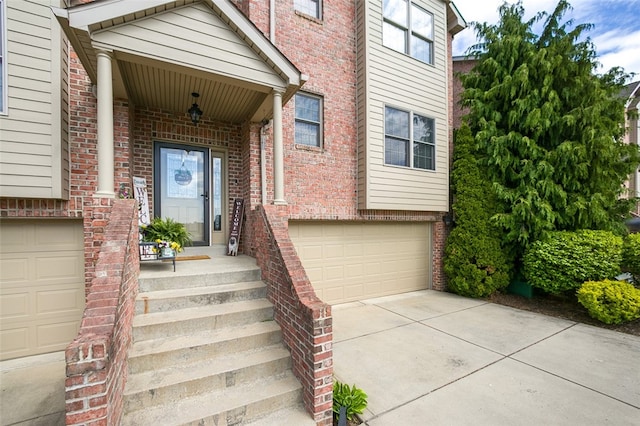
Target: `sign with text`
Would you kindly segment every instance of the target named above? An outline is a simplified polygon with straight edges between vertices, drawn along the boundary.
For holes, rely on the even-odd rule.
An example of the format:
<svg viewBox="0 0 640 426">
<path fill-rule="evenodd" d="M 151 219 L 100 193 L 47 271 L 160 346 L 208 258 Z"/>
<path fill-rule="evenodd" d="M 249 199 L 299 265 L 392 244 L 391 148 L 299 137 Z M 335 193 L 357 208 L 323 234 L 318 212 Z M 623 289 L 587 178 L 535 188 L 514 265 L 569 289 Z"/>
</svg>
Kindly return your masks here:
<svg viewBox="0 0 640 426">
<path fill-rule="evenodd" d="M 134 197 L 138 203 L 139 219 L 139 226 L 144 225 L 150 224 L 149 209 L 149 204 L 147 190 L 146 179 L 139 177 L 133 177 Z"/>
<path fill-rule="evenodd" d="M 227 255 L 235 256 L 237 254 L 242 226 L 244 213 L 244 200 L 240 198 L 234 200 L 233 210 L 232 214 L 230 232 L 229 236 L 228 251 Z"/>
</svg>

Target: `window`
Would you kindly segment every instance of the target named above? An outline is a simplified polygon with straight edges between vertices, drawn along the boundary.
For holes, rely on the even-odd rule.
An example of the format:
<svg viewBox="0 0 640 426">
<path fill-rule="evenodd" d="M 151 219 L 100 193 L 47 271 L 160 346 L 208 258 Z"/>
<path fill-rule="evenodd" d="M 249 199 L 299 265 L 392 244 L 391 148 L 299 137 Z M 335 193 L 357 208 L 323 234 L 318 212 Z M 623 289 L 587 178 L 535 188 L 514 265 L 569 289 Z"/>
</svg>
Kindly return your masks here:
<svg viewBox="0 0 640 426">
<path fill-rule="evenodd" d="M 320 147 L 322 139 L 322 100 L 320 97 L 306 94 L 295 94 L 295 143 L 310 146 Z"/>
<path fill-rule="evenodd" d="M 322 7 L 321 0 L 294 0 L 294 9 L 302 13 L 321 20 L 321 5 Z"/>
<path fill-rule="evenodd" d="M 433 64 L 433 15 L 425 10 L 406 0 L 383 0 L 383 45 L 390 48 L 409 55 L 421 61 L 429 64 Z"/>
<path fill-rule="evenodd" d="M 7 50 L 6 43 L 6 25 L 5 2 L 4 0 L 0 0 L 0 114 L 7 113 L 7 73 L 6 54 Z"/>
<path fill-rule="evenodd" d="M 435 120 L 410 112 L 389 107 L 385 107 L 385 155 L 384 160 L 385 164 L 429 170 L 435 170 L 435 137 L 434 132 Z"/>
</svg>

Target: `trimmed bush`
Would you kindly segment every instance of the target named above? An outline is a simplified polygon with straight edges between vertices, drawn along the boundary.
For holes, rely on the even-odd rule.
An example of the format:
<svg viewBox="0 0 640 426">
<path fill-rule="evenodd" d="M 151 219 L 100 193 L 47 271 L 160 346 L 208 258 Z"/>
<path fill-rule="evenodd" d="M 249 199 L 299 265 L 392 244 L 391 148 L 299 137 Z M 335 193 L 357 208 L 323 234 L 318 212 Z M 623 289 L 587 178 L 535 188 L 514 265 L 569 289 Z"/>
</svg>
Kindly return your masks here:
<svg viewBox="0 0 640 426">
<path fill-rule="evenodd" d="M 590 316 L 607 324 L 619 324 L 640 318 L 640 290 L 629 283 L 624 281 L 617 281 L 606 280 L 598 282 L 594 281 L 585 282 L 577 293 L 578 300 L 588 311 Z"/>
<path fill-rule="evenodd" d="M 624 239 L 623 250 L 622 270 L 632 274 L 637 285 L 640 285 L 640 233 L 633 233 L 635 234 L 630 234 Z"/>
<path fill-rule="evenodd" d="M 574 232 L 564 231 L 551 232 L 549 238 L 542 241 L 536 241 L 526 250 L 523 261 L 525 277 L 531 285 L 553 294 L 560 294 L 567 291 L 578 289 L 585 281 L 598 281 L 612 278 L 620 273 L 620 265 L 622 258 L 622 238 L 608 231 L 579 230 Z"/>
<path fill-rule="evenodd" d="M 444 271 L 448 279 L 448 290 L 467 297 L 485 297 L 509 284 L 512 266 L 508 254 L 501 246 L 502 234 L 500 230 L 491 224 L 490 219 L 497 209 L 497 201 L 491 186 L 484 173 L 477 163 L 476 156 L 473 152 L 473 138 L 468 127 L 464 125 L 456 134 L 454 161 L 452 175 L 452 189 L 456 200 L 453 206 L 456 225 L 447 239 L 444 256 Z"/>
</svg>

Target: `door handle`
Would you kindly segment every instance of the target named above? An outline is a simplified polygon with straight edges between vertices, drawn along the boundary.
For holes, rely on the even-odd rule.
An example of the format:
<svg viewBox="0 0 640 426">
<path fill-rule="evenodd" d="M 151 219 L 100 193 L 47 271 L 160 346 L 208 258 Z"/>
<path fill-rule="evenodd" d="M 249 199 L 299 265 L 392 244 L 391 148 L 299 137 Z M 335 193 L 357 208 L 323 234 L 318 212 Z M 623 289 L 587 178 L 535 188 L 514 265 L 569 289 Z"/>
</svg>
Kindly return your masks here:
<svg viewBox="0 0 640 426">
<path fill-rule="evenodd" d="M 200 195 L 203 197 L 204 197 L 204 199 L 207 203 L 209 200 L 208 193 L 206 190 L 205 193 Z"/>
</svg>

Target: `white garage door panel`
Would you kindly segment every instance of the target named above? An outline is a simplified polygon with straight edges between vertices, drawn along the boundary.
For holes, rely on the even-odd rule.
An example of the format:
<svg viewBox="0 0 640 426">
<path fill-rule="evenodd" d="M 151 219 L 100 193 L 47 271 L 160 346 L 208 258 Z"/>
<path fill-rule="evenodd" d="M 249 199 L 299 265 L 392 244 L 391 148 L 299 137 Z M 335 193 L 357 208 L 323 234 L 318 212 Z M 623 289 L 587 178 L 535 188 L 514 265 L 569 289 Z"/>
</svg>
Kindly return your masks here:
<svg viewBox="0 0 640 426">
<path fill-rule="evenodd" d="M 83 240 L 82 222 L 74 220 L 2 220 L 0 224 L 0 360 L 61 350 L 76 336 L 85 303 L 84 277 Z"/>
<path fill-rule="evenodd" d="M 307 274 L 318 296 L 324 301 L 330 303 L 338 303 L 428 288 L 430 283 L 432 258 L 430 240 L 431 228 L 429 223 L 388 222 L 318 222 L 290 221 L 289 226 L 289 233 Z"/>
</svg>

